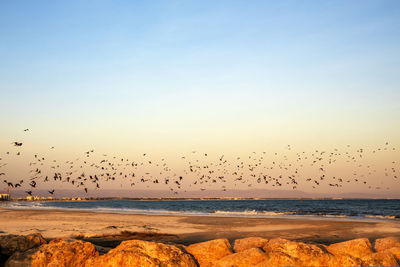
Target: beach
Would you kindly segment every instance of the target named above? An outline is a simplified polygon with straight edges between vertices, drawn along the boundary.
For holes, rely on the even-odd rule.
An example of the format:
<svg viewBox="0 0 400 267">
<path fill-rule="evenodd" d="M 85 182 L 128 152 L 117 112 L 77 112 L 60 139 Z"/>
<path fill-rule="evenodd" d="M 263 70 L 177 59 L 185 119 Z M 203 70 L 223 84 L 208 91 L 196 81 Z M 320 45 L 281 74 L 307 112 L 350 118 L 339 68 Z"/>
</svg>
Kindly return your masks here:
<svg viewBox="0 0 400 267">
<path fill-rule="evenodd" d="M 8 234 L 25 235 L 36 233 L 41 233 L 45 239 L 52 239 L 62 237 L 76 237 L 96 243 L 113 246 L 121 240 L 136 239 L 168 241 L 187 245 L 193 243 L 220 238 L 226 238 L 231 241 L 235 239 L 256 236 L 269 239 L 278 237 L 298 241 L 328 244 L 363 237 L 373 240 L 379 238 L 390 236 L 400 237 L 400 222 L 396 220 L 359 220 L 303 218 L 257 218 L 202 216 L 180 216 L 103 213 L 83 211 L 49 210 L 34 210 L 0 209 L 0 233 L 4 235 Z"/>
<path fill-rule="evenodd" d="M 382 220 L 293 216 L 269 218 L 258 218 L 226 216 L 182 216 L 113 213 L 52 209 L 41 210 L 29 209 L 4 209 L 0 210 L 0 266 L 12 267 L 17 266 L 166 266 L 280 266 L 399 266 L 400 254 L 400 222 L 396 220 Z"/>
</svg>

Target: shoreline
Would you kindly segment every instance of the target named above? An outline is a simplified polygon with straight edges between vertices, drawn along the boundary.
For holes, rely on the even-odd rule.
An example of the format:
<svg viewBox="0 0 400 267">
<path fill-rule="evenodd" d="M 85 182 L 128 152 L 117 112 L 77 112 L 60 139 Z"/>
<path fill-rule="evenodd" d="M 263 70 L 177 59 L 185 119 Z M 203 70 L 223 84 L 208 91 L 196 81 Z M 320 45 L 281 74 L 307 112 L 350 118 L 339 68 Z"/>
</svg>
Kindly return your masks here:
<svg viewBox="0 0 400 267">
<path fill-rule="evenodd" d="M 317 220 L 349 221 L 358 222 L 380 222 L 384 221 L 395 222 L 400 222 L 400 215 L 357 214 L 336 214 L 320 212 L 316 213 L 289 211 L 270 211 L 244 210 L 240 211 L 219 209 L 209 211 L 171 210 L 159 208 L 160 209 L 135 207 L 99 206 L 86 206 L 82 208 L 75 205 L 69 206 L 61 206 L 49 204 L 44 204 L 50 202 L 75 203 L 110 201 L 118 201 L 123 200 L 136 202 L 143 201 L 153 201 L 158 202 L 158 199 L 147 200 L 143 199 L 139 200 L 131 199 L 95 199 L 63 200 L 51 199 L 53 200 L 44 200 L 26 201 L 28 200 L 17 201 L 13 200 L 9 201 L 0 202 L 0 209 L 23 210 L 43 210 L 48 211 L 52 210 L 67 211 L 83 211 L 99 213 L 121 214 L 144 215 L 177 216 L 186 216 L 190 217 L 194 216 L 217 217 L 250 218 L 284 219 Z M 178 200 L 164 199 L 164 201 L 216 201 L 213 199 L 192 199 Z M 232 201 L 227 199 L 219 199 L 219 201 Z M 254 202 L 260 199 L 253 199 Z M 333 201 L 338 199 L 330 199 Z M 381 199 L 383 201 L 388 199 Z"/>
<path fill-rule="evenodd" d="M 132 239 L 157 240 L 184 244 L 188 244 L 210 240 L 223 237 L 231 240 L 253 236 L 263 237 L 268 239 L 279 237 L 291 240 L 329 244 L 341 241 L 364 237 L 374 240 L 378 238 L 390 236 L 400 236 L 400 222 L 383 220 L 379 221 L 361 221 L 333 220 L 329 218 L 320 219 L 310 218 L 259 218 L 216 216 L 153 215 L 110 213 L 102 213 L 90 211 L 78 211 L 55 209 L 37 210 L 8 209 L 0 208 L 0 235 L 14 234 L 23 235 L 34 233 L 41 233 L 45 238 L 50 239 L 62 237 L 78 237 L 84 240 L 96 241 L 100 244 L 116 244 L 121 241 Z"/>
<path fill-rule="evenodd" d="M 369 223 L 392 222 L 398 222 L 400 225 L 400 220 L 397 218 L 388 218 L 380 216 L 358 217 L 360 216 L 333 215 L 329 215 L 283 214 L 278 213 L 274 215 L 268 214 L 256 214 L 237 212 L 220 212 L 212 213 L 190 212 L 186 212 L 162 210 L 147 211 L 145 210 L 141 211 L 137 210 L 133 211 L 110 211 L 111 208 L 100 209 L 94 210 L 95 209 L 71 208 L 41 207 L 23 207 L 19 208 L 11 207 L 0 207 L 0 210 L 27 211 L 49 211 L 82 212 L 102 214 L 127 215 L 157 216 L 187 217 L 233 218 L 256 219 L 276 219 L 299 220 L 325 221 L 348 222 L 362 222 Z"/>
</svg>

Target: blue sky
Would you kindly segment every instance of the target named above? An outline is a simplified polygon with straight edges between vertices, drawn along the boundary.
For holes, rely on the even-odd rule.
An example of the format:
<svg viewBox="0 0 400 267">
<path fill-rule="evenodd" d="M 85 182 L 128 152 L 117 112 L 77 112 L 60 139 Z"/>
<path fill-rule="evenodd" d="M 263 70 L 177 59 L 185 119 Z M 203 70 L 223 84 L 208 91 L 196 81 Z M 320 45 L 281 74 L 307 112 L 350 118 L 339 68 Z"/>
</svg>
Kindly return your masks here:
<svg viewBox="0 0 400 267">
<path fill-rule="evenodd" d="M 6 148 L 14 138 L 35 145 L 31 148 L 55 145 L 71 152 L 96 147 L 128 154 L 133 150 L 176 151 L 198 149 L 249 151 L 270 146 L 283 147 L 289 143 L 302 147 L 318 146 L 327 147 L 342 146 L 348 143 L 375 146 L 389 141 L 395 145 L 400 146 L 400 1 L 364 1 L 0 1 L 0 148 Z M 25 128 L 32 129 L 28 138 L 20 131 Z"/>
<path fill-rule="evenodd" d="M 6 127 L 10 123 L 31 124 L 49 121 L 78 120 L 85 114 L 88 120 L 95 119 L 99 115 L 109 119 L 123 116 L 145 118 L 153 113 L 174 116 L 182 111 L 179 105 L 200 119 L 204 113 L 199 107 L 210 108 L 211 113 L 220 112 L 228 118 L 233 114 L 246 119 L 270 114 L 301 113 L 308 117 L 314 110 L 333 109 L 340 117 L 342 111 L 378 114 L 380 118 L 399 114 L 400 15 L 400 3 L 396 1 L 254 1 L 250 2 L 240 1 L 141 1 L 1 1 L 0 6 L 0 89 L 2 94 L 0 119 Z M 269 110 L 262 105 L 274 107 Z M 204 119 L 211 119 L 209 114 Z"/>
</svg>

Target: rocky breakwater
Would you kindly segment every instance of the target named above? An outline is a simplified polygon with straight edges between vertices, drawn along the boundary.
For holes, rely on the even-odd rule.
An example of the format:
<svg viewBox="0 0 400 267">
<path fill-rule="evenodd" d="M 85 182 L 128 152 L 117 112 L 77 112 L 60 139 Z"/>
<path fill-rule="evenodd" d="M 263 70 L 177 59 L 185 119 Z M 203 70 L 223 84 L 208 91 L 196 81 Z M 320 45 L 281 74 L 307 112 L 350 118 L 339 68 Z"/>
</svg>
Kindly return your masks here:
<svg viewBox="0 0 400 267">
<path fill-rule="evenodd" d="M 277 238 L 267 240 L 259 237 L 252 237 L 234 240 L 233 247 L 227 239 L 219 239 L 193 244 L 188 246 L 161 243 L 138 240 L 131 240 L 125 241 L 113 249 L 104 251 L 90 243 L 72 239 L 56 239 L 46 243 L 40 234 L 26 236 L 0 236 L 0 251 L 7 260 L 1 264 L 8 267 L 23 266 L 80 266 L 84 267 L 103 266 L 204 266 L 216 266 L 220 267 L 231 266 L 331 266 L 399 266 L 400 260 L 400 239 L 392 237 L 378 239 L 372 244 L 369 240 L 364 238 L 351 240 L 326 246 L 319 244 L 310 244 Z"/>
</svg>

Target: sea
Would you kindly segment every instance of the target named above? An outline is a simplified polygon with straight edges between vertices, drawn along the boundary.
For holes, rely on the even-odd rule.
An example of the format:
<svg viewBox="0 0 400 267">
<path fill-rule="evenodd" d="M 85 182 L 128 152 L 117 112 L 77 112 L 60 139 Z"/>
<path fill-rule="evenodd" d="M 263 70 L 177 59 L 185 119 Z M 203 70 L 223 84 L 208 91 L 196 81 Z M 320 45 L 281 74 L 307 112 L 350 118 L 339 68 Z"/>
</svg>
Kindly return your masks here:
<svg viewBox="0 0 400 267">
<path fill-rule="evenodd" d="M 242 217 L 257 218 L 263 217 L 268 218 L 322 218 L 349 220 L 389 220 L 400 221 L 400 199 L 312 199 L 301 200 L 295 199 L 271 199 L 267 200 L 97 200 L 75 201 L 12 201 L 0 202 L 0 208 L 21 209 L 29 209 L 46 210 L 50 209 L 84 211 L 88 211 L 106 213 L 115 213 L 157 215 L 210 216 Z"/>
</svg>

